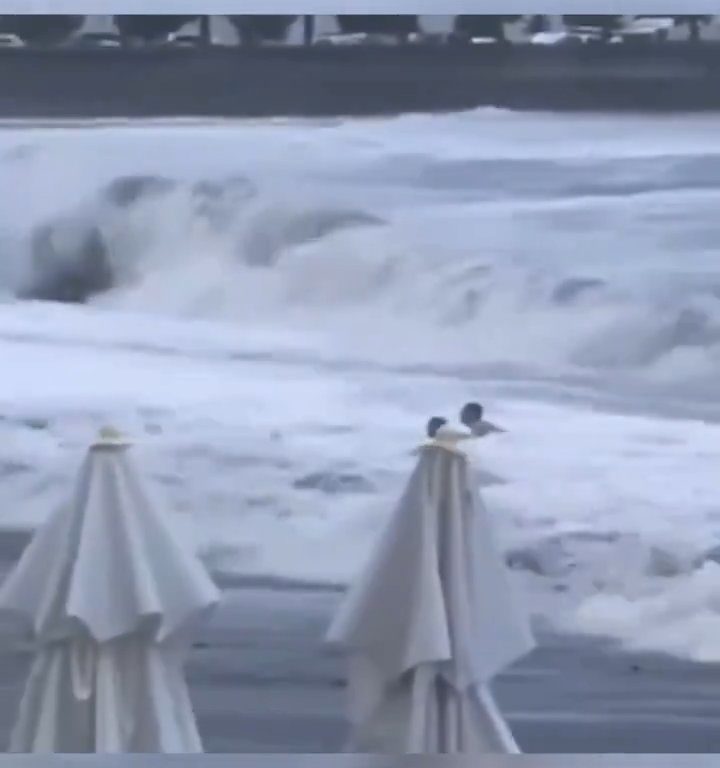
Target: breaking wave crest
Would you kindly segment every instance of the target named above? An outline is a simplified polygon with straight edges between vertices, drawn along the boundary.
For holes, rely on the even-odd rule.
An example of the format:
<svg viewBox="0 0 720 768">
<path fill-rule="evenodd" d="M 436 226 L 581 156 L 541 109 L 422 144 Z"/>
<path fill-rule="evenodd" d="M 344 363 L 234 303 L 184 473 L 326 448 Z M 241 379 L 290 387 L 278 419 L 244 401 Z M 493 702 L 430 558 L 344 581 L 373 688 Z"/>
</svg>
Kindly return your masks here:
<svg viewBox="0 0 720 768">
<path fill-rule="evenodd" d="M 301 147 L 293 154 L 279 157 L 270 132 L 248 127 L 255 152 L 236 160 L 234 137 L 221 134 L 210 162 L 187 160 L 198 148 L 168 142 L 151 161 L 140 149 L 124 161 L 94 160 L 99 167 L 79 170 L 81 150 L 51 152 L 52 143 L 15 143 L 0 154 L 4 192 L 19 188 L 33 204 L 0 222 L 0 285 L 15 298 L 78 303 L 242 324 L 258 320 L 324 330 L 348 357 L 570 379 L 621 383 L 625 388 L 712 399 L 720 362 L 720 272 L 714 265 L 720 232 L 714 212 L 720 200 L 720 156 L 713 153 L 702 125 L 694 147 L 665 134 L 658 146 L 635 149 L 601 134 L 597 146 L 550 141 L 541 119 L 532 138 L 517 117 L 496 113 L 447 118 L 447 131 L 458 140 L 451 154 L 434 145 L 438 118 L 413 118 L 368 128 L 359 140 L 353 121 L 321 127 L 287 124 L 281 144 Z"/>
</svg>

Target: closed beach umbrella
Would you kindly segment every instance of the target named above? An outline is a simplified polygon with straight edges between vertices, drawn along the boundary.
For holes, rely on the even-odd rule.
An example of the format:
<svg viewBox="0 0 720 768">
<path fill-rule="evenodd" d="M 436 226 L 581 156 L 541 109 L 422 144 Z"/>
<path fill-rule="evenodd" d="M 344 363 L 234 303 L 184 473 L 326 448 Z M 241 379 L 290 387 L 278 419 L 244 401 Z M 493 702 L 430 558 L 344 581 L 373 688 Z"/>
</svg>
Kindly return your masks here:
<svg viewBox="0 0 720 768">
<path fill-rule="evenodd" d="M 26 620 L 37 652 L 25 690 L 10 746 L 12 752 L 54 753 L 199 752 L 203 751 L 182 670 L 191 642 L 191 633 L 219 599 L 219 593 L 200 563 L 178 540 L 169 520 L 157 506 L 133 464 L 130 447 L 115 431 L 105 429 L 84 460 L 72 497 L 39 530 L 0 591 L 0 611 L 10 611 Z"/>
<path fill-rule="evenodd" d="M 352 751 L 383 753 L 511 753 L 519 750 L 493 699 L 488 683 L 495 675 L 532 650 L 534 642 L 526 616 L 518 609 L 502 556 L 496 548 L 488 516 L 473 481 L 473 471 L 460 441 L 444 438 L 421 447 L 417 463 L 399 503 L 364 574 L 348 595 L 329 629 L 328 642 L 345 650 L 350 657 L 349 698 Z"/>
</svg>

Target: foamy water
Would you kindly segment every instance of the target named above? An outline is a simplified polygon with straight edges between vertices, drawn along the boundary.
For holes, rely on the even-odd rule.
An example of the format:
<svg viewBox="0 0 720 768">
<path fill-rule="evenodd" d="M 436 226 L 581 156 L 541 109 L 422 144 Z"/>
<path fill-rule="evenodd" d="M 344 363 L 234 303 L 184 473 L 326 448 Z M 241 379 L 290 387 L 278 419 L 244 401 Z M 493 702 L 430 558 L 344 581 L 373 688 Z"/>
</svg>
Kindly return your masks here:
<svg viewBox="0 0 720 768">
<path fill-rule="evenodd" d="M 720 459 L 720 265 L 720 161 L 717 117 L 661 118 L 529 115 L 484 111 L 459 115 L 406 117 L 390 120 L 264 121 L 206 124 L 4 128 L 0 134 L 0 281 L 8 301 L 0 306 L 0 427 L 1 525 L 33 526 L 60 500 L 83 448 L 99 424 L 111 420 L 135 434 L 147 466 L 177 510 L 177 524 L 215 569 L 345 583 L 356 573 L 399 492 L 428 415 L 454 412 L 465 399 L 480 399 L 509 433 L 482 444 L 481 457 L 503 547 L 533 605 L 561 628 L 611 634 L 627 644 L 719 661 L 720 583 L 712 553 L 720 541 L 717 469 Z M 81 306 L 13 298 L 74 280 L 90 235 L 101 243 L 111 284 Z M 54 225 L 43 255 L 38 256 L 38 227 Z"/>
</svg>

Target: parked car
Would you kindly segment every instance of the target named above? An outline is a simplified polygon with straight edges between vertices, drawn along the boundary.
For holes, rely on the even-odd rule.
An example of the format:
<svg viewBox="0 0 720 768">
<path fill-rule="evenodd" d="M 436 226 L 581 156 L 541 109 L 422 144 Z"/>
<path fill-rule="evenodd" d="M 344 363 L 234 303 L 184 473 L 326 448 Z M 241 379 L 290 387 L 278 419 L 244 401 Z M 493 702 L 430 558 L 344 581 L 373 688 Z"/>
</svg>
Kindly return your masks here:
<svg viewBox="0 0 720 768">
<path fill-rule="evenodd" d="M 164 42 L 167 45 L 171 47 L 200 47 L 203 42 L 202 38 L 198 35 L 194 34 L 185 34 L 171 33 Z"/>
<path fill-rule="evenodd" d="M 493 37 L 478 36 L 474 36 L 469 39 L 469 44 L 474 45 L 493 45 L 498 43 L 500 41 L 498 39 Z"/>
<path fill-rule="evenodd" d="M 674 26 L 676 21 L 671 17 L 639 17 L 631 21 L 622 27 L 617 33 L 624 37 L 635 39 L 648 39 L 662 41 L 666 40 Z"/>
<path fill-rule="evenodd" d="M 24 41 L 16 35 L 4 33 L 0 33 L 0 48 L 17 48 L 24 47 L 25 45 Z"/>
<path fill-rule="evenodd" d="M 75 45 L 80 47 L 95 48 L 117 48 L 122 47 L 122 40 L 120 36 L 112 33 L 84 33 L 75 39 Z"/>
<path fill-rule="evenodd" d="M 427 45 L 443 45 L 449 42 L 450 35 L 446 33 L 413 32 L 408 35 L 408 43 Z"/>
<path fill-rule="evenodd" d="M 573 41 L 576 38 L 565 31 L 541 31 L 530 36 L 530 43 L 536 45 L 559 45 L 566 44 Z"/>
<path fill-rule="evenodd" d="M 603 42 L 604 37 L 603 30 L 593 27 L 575 27 L 565 30 L 540 32 L 531 36 L 530 40 L 531 44 L 540 45 L 564 45 L 562 46 Z M 614 33 L 605 41 L 610 44 L 615 44 L 622 43 L 624 39 L 620 33 Z"/>
<path fill-rule="evenodd" d="M 396 45 L 398 41 L 396 37 L 390 35 L 361 33 L 334 34 L 323 35 L 316 39 L 315 45 L 322 45 L 326 46 L 331 45 L 338 46 L 361 45 Z"/>
</svg>

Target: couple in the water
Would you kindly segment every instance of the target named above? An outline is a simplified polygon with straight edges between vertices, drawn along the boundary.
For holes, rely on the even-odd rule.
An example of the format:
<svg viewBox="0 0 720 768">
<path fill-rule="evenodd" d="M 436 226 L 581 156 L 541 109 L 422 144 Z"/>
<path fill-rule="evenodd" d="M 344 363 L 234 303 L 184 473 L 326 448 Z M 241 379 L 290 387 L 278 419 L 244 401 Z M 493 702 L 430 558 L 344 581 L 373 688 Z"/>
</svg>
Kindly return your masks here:
<svg viewBox="0 0 720 768">
<path fill-rule="evenodd" d="M 485 420 L 483 406 L 476 402 L 468 402 L 462 408 L 459 415 L 459 420 L 462 427 L 452 427 L 444 417 L 434 416 L 429 419 L 426 428 L 427 437 L 433 440 L 438 439 L 458 440 L 471 437 L 479 437 L 494 433 L 500 433 L 506 431 Z"/>
</svg>

